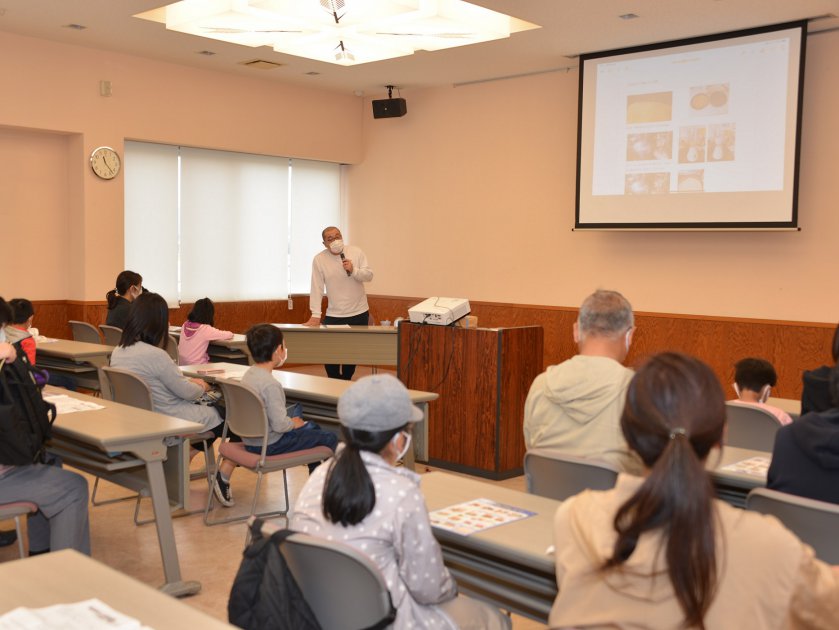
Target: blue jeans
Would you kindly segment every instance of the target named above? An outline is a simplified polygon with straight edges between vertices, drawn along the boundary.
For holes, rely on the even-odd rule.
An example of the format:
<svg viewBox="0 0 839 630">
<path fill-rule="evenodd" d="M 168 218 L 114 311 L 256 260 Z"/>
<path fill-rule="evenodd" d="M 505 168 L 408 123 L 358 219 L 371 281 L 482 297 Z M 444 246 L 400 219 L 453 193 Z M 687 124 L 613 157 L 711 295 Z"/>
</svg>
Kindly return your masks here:
<svg viewBox="0 0 839 630">
<path fill-rule="evenodd" d="M 303 427 L 286 432 L 276 441 L 267 446 L 266 455 L 275 455 L 314 448 L 318 446 L 326 446 L 334 451 L 339 440 L 336 435 L 319 427 L 315 422 L 307 421 Z M 261 454 L 261 447 L 246 445 L 246 451 L 253 453 Z M 310 472 L 317 467 L 319 463 L 309 464 Z"/>
</svg>

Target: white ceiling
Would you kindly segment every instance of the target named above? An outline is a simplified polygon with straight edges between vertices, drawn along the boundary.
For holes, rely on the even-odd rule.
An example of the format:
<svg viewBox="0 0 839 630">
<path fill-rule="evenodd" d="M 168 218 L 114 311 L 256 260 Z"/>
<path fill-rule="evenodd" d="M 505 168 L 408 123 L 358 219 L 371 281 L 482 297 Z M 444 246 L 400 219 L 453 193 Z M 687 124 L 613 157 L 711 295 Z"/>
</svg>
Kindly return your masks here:
<svg viewBox="0 0 839 630">
<path fill-rule="evenodd" d="M 549 71 L 576 65 L 577 54 L 709 34 L 834 14 L 839 16 L 839 0 L 472 0 L 477 4 L 538 24 L 542 28 L 513 35 L 509 39 L 435 52 L 420 52 L 412 56 L 351 67 L 344 67 L 277 53 L 268 47 L 249 48 L 165 30 L 163 25 L 131 17 L 135 14 L 167 4 L 166 0 L 0 0 L 0 33 L 7 32 L 98 49 L 111 50 L 179 64 L 324 89 L 384 96 L 383 86 L 393 84 L 404 89 L 465 83 Z M 262 70 L 241 66 L 241 62 L 259 58 L 284 65 L 278 69 Z M 811 21 L 810 32 L 839 28 L 839 18 L 834 17 Z M 620 14 L 636 13 L 639 19 L 621 20 Z M 62 27 L 70 23 L 88 27 L 81 31 Z M 199 55 L 204 49 L 217 53 L 212 56 Z"/>
</svg>

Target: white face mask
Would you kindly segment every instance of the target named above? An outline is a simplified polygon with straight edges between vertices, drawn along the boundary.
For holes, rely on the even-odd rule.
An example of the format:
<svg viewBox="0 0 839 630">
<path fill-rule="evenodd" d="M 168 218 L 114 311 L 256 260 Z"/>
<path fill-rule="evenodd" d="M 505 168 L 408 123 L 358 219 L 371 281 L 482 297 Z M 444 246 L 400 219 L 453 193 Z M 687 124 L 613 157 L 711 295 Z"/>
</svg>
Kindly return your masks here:
<svg viewBox="0 0 839 630">
<path fill-rule="evenodd" d="M 396 434 L 392 439 L 393 444 L 396 445 L 396 441 L 400 435 L 404 436 L 405 440 L 404 446 L 398 453 L 396 457 L 396 461 L 401 461 L 408 451 L 411 445 L 412 437 L 410 433 L 402 431 Z"/>
<path fill-rule="evenodd" d="M 343 251 L 344 247 L 344 243 L 342 239 L 336 239 L 329 244 L 329 248 L 332 253 L 337 255 Z"/>
<path fill-rule="evenodd" d="M 276 367 L 280 367 L 284 364 L 287 359 L 288 352 L 286 348 L 282 357 L 282 358 L 277 361 L 276 366 Z"/>
<path fill-rule="evenodd" d="M 0 343 L 2 343 L 6 342 L 6 336 L 5 329 L 4 327 L 0 327 Z"/>
</svg>

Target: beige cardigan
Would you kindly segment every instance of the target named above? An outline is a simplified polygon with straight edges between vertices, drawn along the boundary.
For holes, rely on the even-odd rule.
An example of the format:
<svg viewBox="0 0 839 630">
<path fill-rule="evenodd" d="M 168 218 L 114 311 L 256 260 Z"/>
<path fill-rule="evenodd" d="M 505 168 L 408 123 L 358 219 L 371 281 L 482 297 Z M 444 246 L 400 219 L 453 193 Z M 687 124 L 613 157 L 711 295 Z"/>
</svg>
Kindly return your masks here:
<svg viewBox="0 0 839 630">
<path fill-rule="evenodd" d="M 663 553 L 658 553 L 661 536 L 656 533 L 643 534 L 632 556 L 620 569 L 601 574 L 598 569 L 611 554 L 616 535 L 612 524 L 616 511 L 641 485 L 643 478 L 620 474 L 615 489 L 601 492 L 586 491 L 565 501 L 557 511 L 554 521 L 558 594 L 549 618 L 550 627 L 677 629 L 684 619 L 668 577 Z M 705 618 L 706 629 L 713 630 L 730 628 L 752 630 L 806 628 L 839 629 L 839 580 L 830 566 L 814 558 L 813 549 L 802 543 L 775 518 L 734 508 L 720 501 L 715 501 L 718 520 L 717 566 L 720 573 L 716 595 Z"/>
</svg>

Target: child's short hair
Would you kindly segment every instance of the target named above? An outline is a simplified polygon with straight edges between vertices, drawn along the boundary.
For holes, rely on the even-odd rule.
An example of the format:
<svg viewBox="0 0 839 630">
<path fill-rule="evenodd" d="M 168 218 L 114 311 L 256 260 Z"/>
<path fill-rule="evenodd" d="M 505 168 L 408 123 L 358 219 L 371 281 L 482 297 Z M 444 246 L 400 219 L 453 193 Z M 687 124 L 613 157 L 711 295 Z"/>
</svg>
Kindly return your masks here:
<svg viewBox="0 0 839 630">
<path fill-rule="evenodd" d="M 763 359 L 755 358 L 745 358 L 736 363 L 735 368 L 735 382 L 741 390 L 748 390 L 756 392 L 760 392 L 763 387 L 767 385 L 774 387 L 777 382 L 777 374 L 773 366 L 770 362 Z"/>
<path fill-rule="evenodd" d="M 283 342 L 283 333 L 278 327 L 265 323 L 253 325 L 246 334 L 247 345 L 255 363 L 263 363 L 271 361 L 273 355 L 276 350 Z"/>
<path fill-rule="evenodd" d="M 15 298 L 8 301 L 12 311 L 12 317 L 11 322 L 14 324 L 25 324 L 29 318 L 34 316 L 34 308 L 30 300 L 23 298 Z"/>
<path fill-rule="evenodd" d="M 194 303 L 193 307 L 188 315 L 188 320 L 194 323 L 214 326 L 214 303 L 207 297 L 198 300 Z"/>
</svg>

